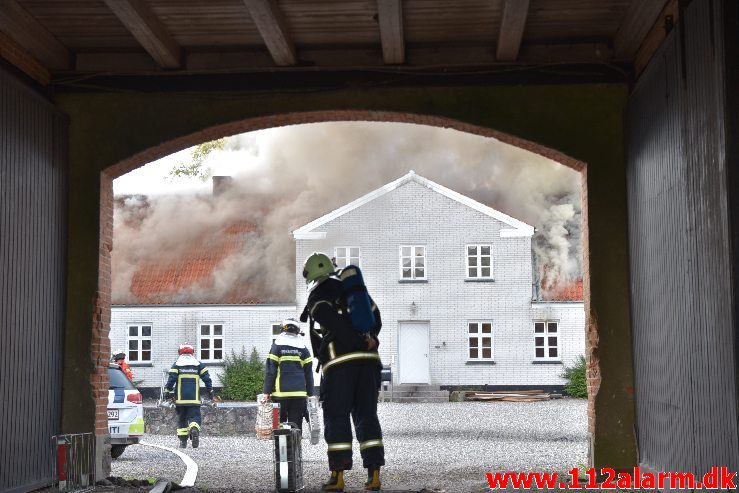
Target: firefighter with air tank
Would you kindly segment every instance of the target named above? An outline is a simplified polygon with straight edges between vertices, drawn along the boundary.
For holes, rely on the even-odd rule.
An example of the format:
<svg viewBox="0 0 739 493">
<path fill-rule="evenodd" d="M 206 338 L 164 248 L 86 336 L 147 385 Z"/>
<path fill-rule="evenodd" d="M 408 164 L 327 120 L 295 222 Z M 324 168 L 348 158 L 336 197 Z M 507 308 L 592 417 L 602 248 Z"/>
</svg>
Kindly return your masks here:
<svg viewBox="0 0 739 493">
<path fill-rule="evenodd" d="M 358 267 L 350 266 L 337 273 L 331 259 L 325 253 L 314 253 L 305 260 L 303 275 L 309 287 L 309 297 L 300 321 L 311 321 L 311 342 L 314 354 L 323 368 L 323 379 L 321 383 L 321 398 L 323 402 L 324 434 L 328 449 L 328 460 L 331 473 L 329 481 L 321 486 L 323 491 L 344 491 L 343 471 L 352 469 L 352 437 L 351 420 L 353 420 L 363 464 L 368 471 L 368 478 L 364 485 L 365 490 L 379 491 L 380 487 L 380 469 L 385 463 L 381 428 L 377 414 L 377 404 L 382 364 L 377 350 L 381 325 L 380 312 L 368 294 Z M 320 324 L 320 330 L 314 323 Z"/>
</svg>

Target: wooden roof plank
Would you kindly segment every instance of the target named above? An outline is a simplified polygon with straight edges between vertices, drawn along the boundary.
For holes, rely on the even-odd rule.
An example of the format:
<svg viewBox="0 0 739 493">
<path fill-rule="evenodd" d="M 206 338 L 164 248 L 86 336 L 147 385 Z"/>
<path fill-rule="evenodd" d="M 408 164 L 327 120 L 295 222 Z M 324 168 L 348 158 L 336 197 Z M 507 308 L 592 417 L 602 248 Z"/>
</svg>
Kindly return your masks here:
<svg viewBox="0 0 739 493">
<path fill-rule="evenodd" d="M 661 13 L 657 21 L 645 38 L 635 56 L 634 63 L 635 73 L 638 78 L 649 63 L 654 55 L 665 40 L 673 28 L 677 25 L 679 18 L 678 0 L 670 0 Z"/>
<path fill-rule="evenodd" d="M 649 32 L 654 25 L 668 0 L 632 0 L 624 18 L 614 39 L 614 54 L 616 59 L 630 59 L 634 56 Z"/>
<path fill-rule="evenodd" d="M 380 31 L 384 62 L 387 64 L 402 64 L 405 60 L 405 48 L 403 22 L 402 0 L 377 0 L 378 8 L 378 19 Z"/>
<path fill-rule="evenodd" d="M 141 0 L 104 0 L 108 7 L 141 45 L 157 63 L 161 68 L 179 68 L 182 63 L 182 49 L 167 31 L 161 22 L 150 9 L 146 3 Z"/>
<path fill-rule="evenodd" d="M 517 59 L 529 9 L 529 0 L 505 0 L 502 19 L 499 34 L 496 53 L 497 60 L 502 61 L 514 61 Z"/>
<path fill-rule="evenodd" d="M 0 30 L 30 53 L 46 67 L 51 70 L 61 70 L 69 68 L 71 61 L 71 55 L 68 49 L 60 42 L 43 26 L 15 0 L 0 0 Z"/>
<path fill-rule="evenodd" d="M 295 46 L 289 34 L 282 13 L 277 5 L 275 0 L 243 0 L 250 14 L 276 65 L 281 66 L 286 66 L 295 65 L 297 61 Z"/>
</svg>

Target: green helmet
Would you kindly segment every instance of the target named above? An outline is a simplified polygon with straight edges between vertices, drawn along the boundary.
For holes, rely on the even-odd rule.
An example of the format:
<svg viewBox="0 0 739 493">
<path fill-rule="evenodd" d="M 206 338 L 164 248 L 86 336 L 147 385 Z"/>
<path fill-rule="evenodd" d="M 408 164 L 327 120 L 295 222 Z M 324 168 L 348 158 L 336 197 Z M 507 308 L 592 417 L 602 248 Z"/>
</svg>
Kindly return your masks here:
<svg viewBox="0 0 739 493">
<path fill-rule="evenodd" d="M 318 252 L 314 252 L 304 261 L 303 276 L 306 280 L 306 284 L 328 276 L 335 271 L 333 263 L 331 259 L 326 254 Z"/>
</svg>

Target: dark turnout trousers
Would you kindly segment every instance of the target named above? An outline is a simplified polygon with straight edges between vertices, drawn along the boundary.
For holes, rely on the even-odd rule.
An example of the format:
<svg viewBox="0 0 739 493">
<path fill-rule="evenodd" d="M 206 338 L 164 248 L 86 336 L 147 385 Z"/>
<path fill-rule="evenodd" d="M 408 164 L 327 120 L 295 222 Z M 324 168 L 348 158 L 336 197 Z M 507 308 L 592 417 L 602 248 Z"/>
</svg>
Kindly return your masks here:
<svg viewBox="0 0 739 493">
<path fill-rule="evenodd" d="M 302 432 L 303 428 L 303 420 L 307 414 L 307 397 L 284 397 L 282 398 L 272 398 L 273 402 L 280 404 L 280 422 L 293 422 Z"/>
<path fill-rule="evenodd" d="M 352 365 L 336 365 L 324 374 L 321 390 L 323 403 L 324 426 L 325 430 L 324 435 L 328 448 L 329 469 L 333 471 L 352 469 L 352 433 L 350 415 L 353 420 L 364 468 L 384 466 L 385 462 L 381 428 L 377 415 L 377 406 L 380 372 L 376 361 Z"/>
<path fill-rule="evenodd" d="M 184 405 L 180 406 L 176 406 L 176 411 L 178 418 L 178 422 L 177 435 L 181 437 L 187 437 L 189 433 L 190 428 L 195 428 L 200 431 L 202 421 L 201 420 L 201 409 L 199 405 Z"/>
</svg>

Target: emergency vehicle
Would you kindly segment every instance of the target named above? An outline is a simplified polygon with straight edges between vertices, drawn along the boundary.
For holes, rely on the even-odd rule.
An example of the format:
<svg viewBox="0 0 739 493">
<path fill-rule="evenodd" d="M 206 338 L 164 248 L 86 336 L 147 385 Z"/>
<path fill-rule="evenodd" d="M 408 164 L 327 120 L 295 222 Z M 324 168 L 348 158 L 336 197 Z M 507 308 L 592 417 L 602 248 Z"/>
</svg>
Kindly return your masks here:
<svg viewBox="0 0 739 493">
<path fill-rule="evenodd" d="M 120 456 L 128 445 L 135 444 L 139 442 L 144 433 L 145 428 L 143 410 L 142 395 L 117 364 L 110 363 L 108 370 L 109 385 L 107 413 L 111 447 L 111 455 L 114 459 Z"/>
</svg>

